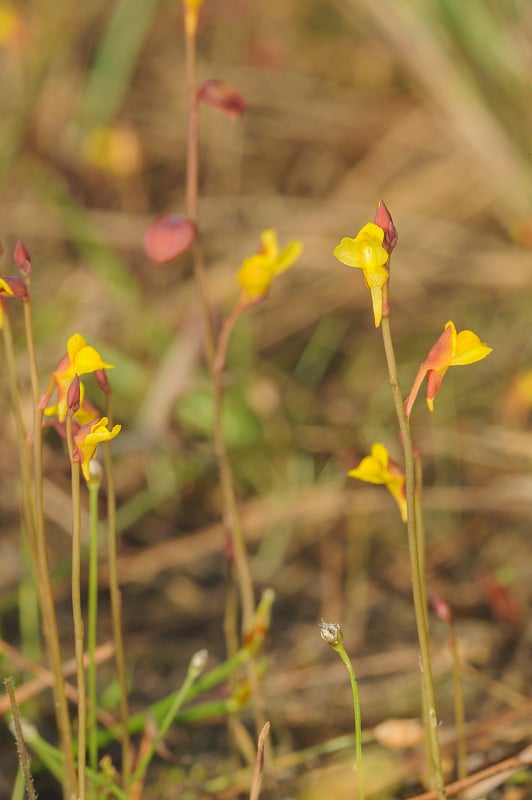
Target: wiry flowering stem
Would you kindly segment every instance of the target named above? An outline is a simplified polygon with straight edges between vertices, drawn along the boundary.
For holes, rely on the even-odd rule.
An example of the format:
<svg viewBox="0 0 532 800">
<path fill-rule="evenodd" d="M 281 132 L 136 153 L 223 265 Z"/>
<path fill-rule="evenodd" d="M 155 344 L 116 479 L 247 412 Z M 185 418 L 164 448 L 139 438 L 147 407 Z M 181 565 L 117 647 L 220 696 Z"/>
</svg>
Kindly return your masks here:
<svg viewBox="0 0 532 800">
<path fill-rule="evenodd" d="M 116 667 L 118 679 L 120 696 L 119 704 L 120 708 L 121 729 L 122 781 L 124 787 L 128 786 L 130 778 L 132 757 L 129 727 L 129 707 L 127 675 L 123 639 L 122 610 L 121 595 L 119 583 L 116 513 L 116 500 L 110 441 L 103 444 L 107 499 L 107 553 L 109 572 L 109 586 L 112 628 Z M 106 414 L 112 427 L 112 415 L 111 392 L 106 392 Z"/>
<path fill-rule="evenodd" d="M 220 476 L 224 509 L 224 525 L 233 545 L 242 610 L 242 627 L 245 632 L 252 621 L 254 607 L 254 592 L 240 516 L 237 503 L 232 470 L 227 454 L 222 425 L 223 397 L 223 377 L 220 370 L 215 368 L 215 355 L 216 351 L 213 316 L 207 287 L 200 234 L 199 229 L 193 245 L 194 272 L 204 321 L 205 352 L 214 391 L 215 417 L 214 422 L 214 441 Z M 187 162 L 187 184 L 186 193 L 188 217 L 198 226 L 198 147 L 199 143 L 196 53 L 197 14 L 200 4 L 185 1 L 185 34 L 188 106 Z"/>
<path fill-rule="evenodd" d="M 72 606 L 74 631 L 78 701 L 78 800 L 85 800 L 87 718 L 86 685 L 84 658 L 84 626 L 81 601 L 81 510 L 80 487 L 80 463 L 73 460 L 72 416 L 69 414 L 66 419 L 67 442 L 71 463 L 72 523 L 72 559 L 71 572 Z"/>
<path fill-rule="evenodd" d="M 358 789 L 357 800 L 364 800 L 364 785 L 362 771 L 362 733 L 361 716 L 358 686 L 355 673 L 352 665 L 343 643 L 343 633 L 340 625 L 336 623 L 330 623 L 322 622 L 320 626 L 320 632 L 323 640 L 336 651 L 347 668 L 350 680 L 353 700 L 355 732 L 355 745 L 356 759 L 357 781 Z"/>
<path fill-rule="evenodd" d="M 409 421 L 405 411 L 398 373 L 388 313 L 384 313 L 381 324 L 384 347 L 393 399 L 400 432 L 401 442 L 403 448 L 406 485 L 407 517 L 407 529 L 415 618 L 420 649 L 420 663 L 424 696 L 428 711 L 428 743 L 433 767 L 436 791 L 440 800 L 446 797 L 442 766 L 430 652 L 424 578 L 420 562 L 420 549 L 417 532 L 416 487 L 415 479 L 416 471 L 414 450 Z M 383 288 L 383 307 L 388 309 L 388 283 Z"/>
<path fill-rule="evenodd" d="M 62 782 L 64 800 L 70 800 L 77 795 L 77 781 L 73 750 L 72 734 L 65 689 L 59 636 L 52 587 L 50 579 L 44 517 L 43 487 L 42 430 L 43 413 L 39 408 L 40 392 L 30 305 L 29 300 L 23 303 L 27 346 L 28 350 L 33 402 L 33 478 L 34 494 L 36 563 L 44 634 L 51 666 L 55 678 L 53 690 L 55 712 L 64 763 Z"/>
</svg>

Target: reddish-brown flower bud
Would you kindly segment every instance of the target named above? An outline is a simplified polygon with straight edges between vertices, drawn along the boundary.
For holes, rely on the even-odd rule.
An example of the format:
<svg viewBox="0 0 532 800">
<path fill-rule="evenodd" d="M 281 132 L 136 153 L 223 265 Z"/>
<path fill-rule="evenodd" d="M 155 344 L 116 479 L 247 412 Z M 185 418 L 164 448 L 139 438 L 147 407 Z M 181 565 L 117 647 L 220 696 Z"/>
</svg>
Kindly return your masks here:
<svg viewBox="0 0 532 800">
<path fill-rule="evenodd" d="M 24 277 L 28 277 L 32 271 L 32 264 L 30 255 L 27 249 L 21 240 L 18 240 L 14 249 L 14 260 L 16 265 Z"/>
<path fill-rule="evenodd" d="M 224 80 L 218 79 L 207 79 L 200 84 L 197 91 L 198 100 L 218 110 L 233 119 L 237 119 L 241 117 L 245 110 L 246 104 L 245 100 L 241 93 L 233 86 Z"/>
<path fill-rule="evenodd" d="M 180 214 L 169 214 L 154 221 L 145 232 L 143 240 L 144 249 L 148 257 L 157 264 L 163 264 L 171 261 L 186 251 L 192 243 L 196 234 L 196 229 L 194 224 L 191 220 Z"/>
<path fill-rule="evenodd" d="M 97 369 L 94 373 L 98 386 L 104 393 L 108 394 L 111 390 L 106 370 L 104 369 Z"/>
<path fill-rule="evenodd" d="M 67 392 L 67 415 L 72 416 L 76 414 L 80 407 L 81 396 L 80 379 L 76 373 L 69 386 Z"/>
<path fill-rule="evenodd" d="M 449 625 L 452 624 L 452 612 L 450 607 L 441 597 L 436 595 L 431 598 L 431 603 L 434 610 L 438 618 L 444 622 Z"/>
<path fill-rule="evenodd" d="M 386 250 L 390 254 L 395 247 L 398 241 L 398 233 L 390 213 L 386 205 L 383 201 L 379 201 L 373 222 L 380 227 L 384 232 L 384 236 L 383 245 Z"/>
</svg>

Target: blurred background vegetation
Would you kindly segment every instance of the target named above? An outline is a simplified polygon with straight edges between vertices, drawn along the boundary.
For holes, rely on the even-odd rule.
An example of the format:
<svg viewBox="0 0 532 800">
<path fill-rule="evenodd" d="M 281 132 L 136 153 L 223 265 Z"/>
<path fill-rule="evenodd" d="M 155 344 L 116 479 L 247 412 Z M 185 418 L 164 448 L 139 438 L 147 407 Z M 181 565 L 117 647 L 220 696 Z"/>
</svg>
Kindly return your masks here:
<svg viewBox="0 0 532 800">
<path fill-rule="evenodd" d="M 221 318 L 237 297 L 234 275 L 243 257 L 255 251 L 262 228 L 277 227 L 281 243 L 297 237 L 306 246 L 302 260 L 276 283 L 267 302 L 240 320 L 232 338 L 227 374 L 226 425 L 258 587 L 271 585 L 278 593 L 265 689 L 279 751 L 289 753 L 352 730 L 346 677 L 319 640 L 319 618 L 341 622 L 360 677 L 364 723 L 368 728 L 392 716 L 418 714 L 415 636 L 403 529 L 392 502 L 381 489 L 346 483 L 345 475 L 378 439 L 399 455 L 384 359 L 363 281 L 332 258 L 334 245 L 372 219 L 377 200 L 385 199 L 400 233 L 391 282 L 392 320 L 405 394 L 420 362 L 448 320 L 475 331 L 495 350 L 488 360 L 447 377 L 432 417 L 419 401 L 412 428 L 425 462 L 429 588 L 452 601 L 464 642 L 468 717 L 477 722 L 528 702 L 532 632 L 526 622 L 531 583 L 532 439 L 527 427 L 532 396 L 531 292 L 532 198 L 531 79 L 532 4 L 524 0 L 271 0 L 205 0 L 199 43 L 199 78 L 223 78 L 238 87 L 248 102 L 245 116 L 235 122 L 206 107 L 201 112 L 201 217 L 212 298 Z M 72 332 L 81 332 L 113 364 L 116 416 L 125 429 L 116 444 L 127 648 L 135 703 L 140 705 L 175 687 L 192 651 L 207 646 L 213 662 L 223 656 L 221 620 L 225 573 L 216 468 L 210 439 L 211 405 L 201 354 L 201 327 L 188 256 L 163 268 L 150 265 L 141 247 L 143 232 L 155 215 L 184 209 L 185 99 L 181 5 L 177 0 L 55 0 L 0 2 L 0 234 L 5 247 L 2 272 L 10 275 L 13 244 L 22 238 L 34 259 L 33 295 L 43 387 Z M 6 391 L 1 392 L 3 443 L 0 449 L 0 577 L 5 631 L 16 639 L 16 591 L 21 575 L 14 438 Z M 69 475 L 61 444 L 47 438 L 47 504 L 53 557 L 59 580 L 69 551 Z M 186 781 L 207 785 L 191 768 L 225 752 L 223 724 L 175 731 L 169 739 L 176 759 L 185 756 Z M 452 732 L 451 691 L 444 629 L 433 626 L 444 725 Z M 530 735 L 511 724 L 497 733 L 507 747 Z M 19 338 L 21 379 L 28 381 L 21 320 L 11 313 Z M 472 743 L 481 764 L 494 742 Z"/>
</svg>

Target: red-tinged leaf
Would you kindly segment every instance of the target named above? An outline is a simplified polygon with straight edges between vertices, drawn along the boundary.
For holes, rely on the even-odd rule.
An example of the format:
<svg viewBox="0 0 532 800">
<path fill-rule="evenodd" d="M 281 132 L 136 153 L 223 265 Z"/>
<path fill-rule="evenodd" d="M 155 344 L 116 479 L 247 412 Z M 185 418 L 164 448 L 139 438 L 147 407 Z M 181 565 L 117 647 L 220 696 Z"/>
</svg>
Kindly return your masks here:
<svg viewBox="0 0 532 800">
<path fill-rule="evenodd" d="M 144 235 L 143 240 L 144 249 L 148 257 L 154 262 L 158 264 L 168 263 L 186 251 L 192 243 L 196 234 L 195 224 L 189 219 L 179 214 L 170 214 L 157 219 L 149 226 Z"/>
<path fill-rule="evenodd" d="M 198 100 L 212 107 L 217 109 L 228 116 L 232 119 L 237 119 L 241 117 L 244 112 L 246 105 L 244 98 L 240 92 L 233 86 L 224 80 L 216 79 L 209 79 L 202 82 L 199 87 L 197 93 Z"/>
</svg>

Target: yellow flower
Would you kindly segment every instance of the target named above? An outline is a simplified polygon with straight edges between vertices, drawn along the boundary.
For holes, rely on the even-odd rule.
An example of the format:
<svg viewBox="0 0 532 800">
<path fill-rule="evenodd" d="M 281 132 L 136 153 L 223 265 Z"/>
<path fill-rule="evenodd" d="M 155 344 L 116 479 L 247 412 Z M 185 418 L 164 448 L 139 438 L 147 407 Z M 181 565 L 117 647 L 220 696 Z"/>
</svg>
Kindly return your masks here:
<svg viewBox="0 0 532 800">
<path fill-rule="evenodd" d="M 67 409 L 67 392 L 71 382 L 75 375 L 81 375 L 103 369 L 113 368 L 115 365 L 104 362 L 98 352 L 92 347 L 87 345 L 83 335 L 75 334 L 68 339 L 67 346 L 67 352 L 60 360 L 52 375 L 50 383 L 46 392 L 39 404 L 40 409 L 47 405 L 53 392 L 57 388 L 57 405 L 44 410 L 47 416 L 56 412 L 59 422 L 63 422 L 65 418 Z"/>
<path fill-rule="evenodd" d="M 403 522 L 407 521 L 407 509 L 405 487 L 405 475 L 397 463 L 391 459 L 385 446 L 381 443 L 375 443 L 371 449 L 371 454 L 365 457 L 356 468 L 348 472 L 348 476 L 367 482 L 386 486 L 399 508 Z"/>
<path fill-rule="evenodd" d="M 110 431 L 107 427 L 108 421 L 108 417 L 103 417 L 82 426 L 74 437 L 74 443 L 73 460 L 81 463 L 81 468 L 84 477 L 88 484 L 91 480 L 90 471 L 90 463 L 94 458 L 96 453 L 97 447 L 100 443 L 109 441 L 115 438 L 121 430 L 121 425 L 117 424 Z"/>
<path fill-rule="evenodd" d="M 388 262 L 389 254 L 383 246 L 384 230 L 374 223 L 367 223 L 354 238 L 344 237 L 334 250 L 334 256 L 342 263 L 349 266 L 362 269 L 367 286 L 370 290 L 374 314 L 375 326 L 379 327 L 383 312 L 383 304 L 382 289 L 389 277 L 389 271 L 384 265 Z"/>
<path fill-rule="evenodd" d="M 477 335 L 470 330 L 464 330 L 457 333 L 454 323 L 450 321 L 445 324 L 444 330 L 420 366 L 405 405 L 406 415 L 410 416 L 413 405 L 425 376 L 427 377 L 426 403 L 431 412 L 434 407 L 434 398 L 440 389 L 443 378 L 448 368 L 455 365 L 465 365 L 479 361 L 483 359 L 492 352 L 491 348 L 481 341 Z"/>
<path fill-rule="evenodd" d="M 296 240 L 292 241 L 281 250 L 279 250 L 276 231 L 268 228 L 261 233 L 261 247 L 258 252 L 244 260 L 237 275 L 237 279 L 247 299 L 256 301 L 264 297 L 268 292 L 273 278 L 288 269 L 300 256 L 303 248 L 302 243 Z"/>
<path fill-rule="evenodd" d="M 136 132 L 131 128 L 121 125 L 94 128 L 88 134 L 82 144 L 82 152 L 85 162 L 119 178 L 127 178 L 139 173 L 142 166 L 142 154 L 139 139 Z"/>
</svg>

